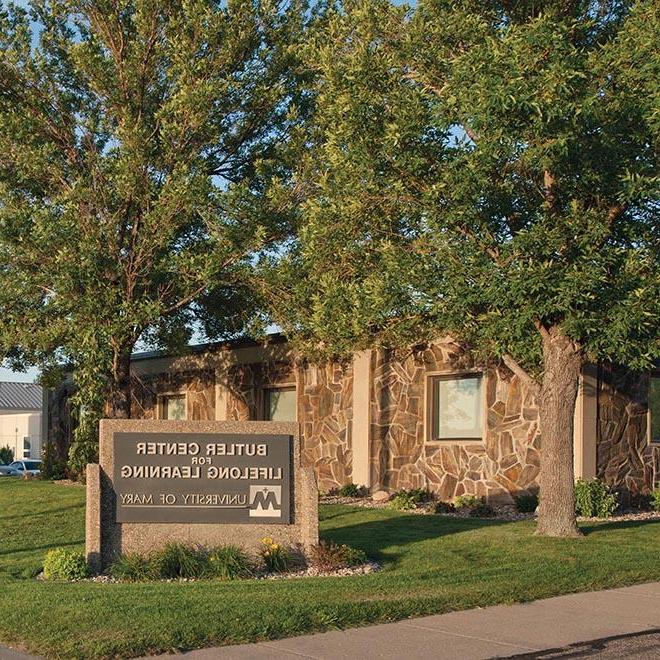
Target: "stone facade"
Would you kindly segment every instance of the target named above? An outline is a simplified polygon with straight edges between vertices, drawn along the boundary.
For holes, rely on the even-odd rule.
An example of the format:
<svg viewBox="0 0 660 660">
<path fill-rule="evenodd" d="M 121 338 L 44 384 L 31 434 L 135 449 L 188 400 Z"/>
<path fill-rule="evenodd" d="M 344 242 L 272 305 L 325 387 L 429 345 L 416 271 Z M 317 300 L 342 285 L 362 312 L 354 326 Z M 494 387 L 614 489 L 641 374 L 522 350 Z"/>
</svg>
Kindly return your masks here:
<svg viewBox="0 0 660 660">
<path fill-rule="evenodd" d="M 187 416 L 189 420 L 203 421 L 215 419 L 215 372 L 211 369 L 201 369 L 197 370 L 165 372 L 150 376 L 133 376 L 131 416 L 137 419 L 158 419 L 158 397 L 167 394 L 185 394 Z"/>
<path fill-rule="evenodd" d="M 321 490 L 328 491 L 352 482 L 352 414 L 353 370 L 350 364 L 329 363 L 322 366 L 307 365 L 299 368 L 298 419 L 300 423 L 303 441 L 303 460 L 305 464 L 314 466 Z"/>
<path fill-rule="evenodd" d="M 512 492 L 536 492 L 540 461 L 539 448 L 538 411 L 535 399 L 507 369 L 487 368 L 485 374 L 487 417 L 484 441 L 432 441 L 427 437 L 425 411 L 431 375 L 476 371 L 470 356 L 457 345 L 448 341 L 403 354 L 391 351 L 380 351 L 373 354 L 372 439 L 372 484 L 389 491 L 405 488 L 427 488 L 447 502 L 462 494 L 485 496 L 490 500 L 510 501 Z"/>
<path fill-rule="evenodd" d="M 315 469 L 320 489 L 328 492 L 354 481 L 360 485 L 369 478 L 371 490 L 395 491 L 404 488 L 428 488 L 444 501 L 463 494 L 482 496 L 494 501 L 510 501 L 513 493 L 537 492 L 541 443 L 537 402 L 516 376 L 500 365 L 477 366 L 470 355 L 449 338 L 410 350 L 373 350 L 357 369 L 353 361 L 311 365 L 292 354 L 282 339 L 269 346 L 243 343 L 237 349 L 230 344 L 183 358 L 147 357 L 135 362 L 132 413 L 134 418 L 158 419 L 159 395 L 185 393 L 188 420 L 262 421 L 265 417 L 264 388 L 295 387 L 297 392 L 297 420 L 300 424 L 302 461 Z M 648 493 L 660 480 L 660 444 L 648 445 L 648 377 L 608 366 L 593 367 L 596 385 L 585 390 L 590 414 L 580 420 L 583 439 L 589 431 L 590 443 L 575 443 L 584 459 L 579 468 L 632 496 Z M 432 376 L 482 371 L 486 418 L 482 441 L 433 441 L 429 436 L 428 402 Z M 51 393 L 49 438 L 65 456 L 71 431 L 68 403 L 69 387 Z M 360 391 L 359 403 L 355 409 L 354 392 Z"/>
<path fill-rule="evenodd" d="M 640 495 L 648 494 L 660 481 L 660 444 L 650 444 L 648 440 L 648 399 L 649 377 L 606 365 L 599 368 L 597 383 L 598 411 L 597 446 L 597 476 L 613 488 L 619 489 L 633 501 Z"/>
</svg>

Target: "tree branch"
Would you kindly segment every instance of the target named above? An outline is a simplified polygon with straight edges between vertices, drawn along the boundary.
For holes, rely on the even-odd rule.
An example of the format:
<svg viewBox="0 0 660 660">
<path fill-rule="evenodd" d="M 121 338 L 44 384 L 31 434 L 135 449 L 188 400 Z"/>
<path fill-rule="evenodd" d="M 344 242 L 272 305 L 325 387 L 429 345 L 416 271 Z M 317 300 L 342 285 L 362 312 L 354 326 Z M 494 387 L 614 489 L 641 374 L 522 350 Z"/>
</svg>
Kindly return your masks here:
<svg viewBox="0 0 660 660">
<path fill-rule="evenodd" d="M 504 363 L 528 388 L 535 396 L 539 396 L 541 389 L 540 384 L 531 376 L 527 372 L 510 354 L 506 353 L 501 357 Z"/>
</svg>

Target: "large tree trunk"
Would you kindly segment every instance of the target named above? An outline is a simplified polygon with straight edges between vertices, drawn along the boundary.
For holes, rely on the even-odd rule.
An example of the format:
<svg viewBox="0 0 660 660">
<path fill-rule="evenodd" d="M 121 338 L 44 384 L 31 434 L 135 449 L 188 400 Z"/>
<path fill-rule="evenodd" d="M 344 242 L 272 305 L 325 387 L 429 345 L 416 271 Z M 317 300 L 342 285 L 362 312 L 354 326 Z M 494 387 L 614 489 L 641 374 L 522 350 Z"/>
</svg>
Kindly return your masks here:
<svg viewBox="0 0 660 660">
<path fill-rule="evenodd" d="M 116 355 L 113 364 L 113 370 L 106 407 L 106 416 L 110 418 L 130 418 L 131 414 L 131 404 L 132 392 L 130 372 L 131 349 L 123 349 L 120 353 Z"/>
<path fill-rule="evenodd" d="M 579 347 L 555 326 L 548 330 L 542 329 L 543 343 L 544 373 L 540 393 L 539 411 L 541 440 L 540 499 L 537 534 L 558 537 L 572 537 L 580 535 L 576 522 L 575 509 L 573 449 L 575 407 L 583 358 Z"/>
</svg>

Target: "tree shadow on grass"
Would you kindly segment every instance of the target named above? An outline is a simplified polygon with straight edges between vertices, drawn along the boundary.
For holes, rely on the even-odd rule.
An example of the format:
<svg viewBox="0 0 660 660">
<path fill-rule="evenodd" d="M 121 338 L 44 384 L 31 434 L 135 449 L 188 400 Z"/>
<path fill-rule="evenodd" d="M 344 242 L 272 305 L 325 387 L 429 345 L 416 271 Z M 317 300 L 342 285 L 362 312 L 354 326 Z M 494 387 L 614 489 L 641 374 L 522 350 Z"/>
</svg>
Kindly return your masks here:
<svg viewBox="0 0 660 660">
<path fill-rule="evenodd" d="M 396 564 L 401 554 L 391 550 L 391 549 L 441 537 L 509 524 L 513 521 L 497 519 L 455 518 L 429 514 L 425 515 L 412 514 L 410 515 L 400 515 L 323 530 L 321 535 L 323 539 L 346 544 L 363 550 L 370 558 L 385 564 Z M 335 517 L 341 517 L 346 514 L 340 513 Z M 336 516 L 327 516 L 326 520 Z"/>
<path fill-rule="evenodd" d="M 51 516 L 51 515 L 76 509 L 83 511 L 85 507 L 84 503 L 82 504 L 79 503 L 55 509 L 49 509 L 38 511 L 34 511 L 26 513 L 20 514 L 0 516 L 0 521 L 5 521 L 26 518 L 34 518 L 38 516 Z"/>
<path fill-rule="evenodd" d="M 640 520 L 621 520 L 608 522 L 606 521 L 598 523 L 590 523 L 586 525 L 580 525 L 580 530 L 587 536 L 604 532 L 608 532 L 613 530 L 626 529 L 634 529 L 647 527 L 655 525 L 660 525 L 660 519 L 642 519 Z"/>
<path fill-rule="evenodd" d="M 71 541 L 63 541 L 37 546 L 31 546 L 20 548 L 14 548 L 7 550 L 0 551 L 0 556 L 5 556 L 28 552 L 33 552 L 41 550 L 48 550 L 61 547 L 78 546 L 84 543 L 86 539 L 79 539 Z"/>
</svg>

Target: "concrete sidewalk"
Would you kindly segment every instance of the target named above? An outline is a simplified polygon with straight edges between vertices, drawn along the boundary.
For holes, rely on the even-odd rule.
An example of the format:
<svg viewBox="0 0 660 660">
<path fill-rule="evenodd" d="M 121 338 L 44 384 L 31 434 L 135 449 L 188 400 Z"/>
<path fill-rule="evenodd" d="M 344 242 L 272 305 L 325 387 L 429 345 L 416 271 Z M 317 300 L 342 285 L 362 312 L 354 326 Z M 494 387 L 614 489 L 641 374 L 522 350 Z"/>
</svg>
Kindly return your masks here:
<svg viewBox="0 0 660 660">
<path fill-rule="evenodd" d="M 490 658 L 558 658 L 563 657 L 660 658 L 660 583 L 650 583 L 631 587 L 569 595 L 521 604 L 463 611 L 362 628 L 331 632 L 262 643 L 197 650 L 183 655 L 192 660 L 230 659 L 234 660 L 311 658 L 320 660 L 395 659 L 409 660 L 435 658 L 446 660 L 474 660 Z M 182 658 L 175 654 L 159 658 Z M 579 643 L 580 647 L 573 649 L 565 648 Z"/>
</svg>

